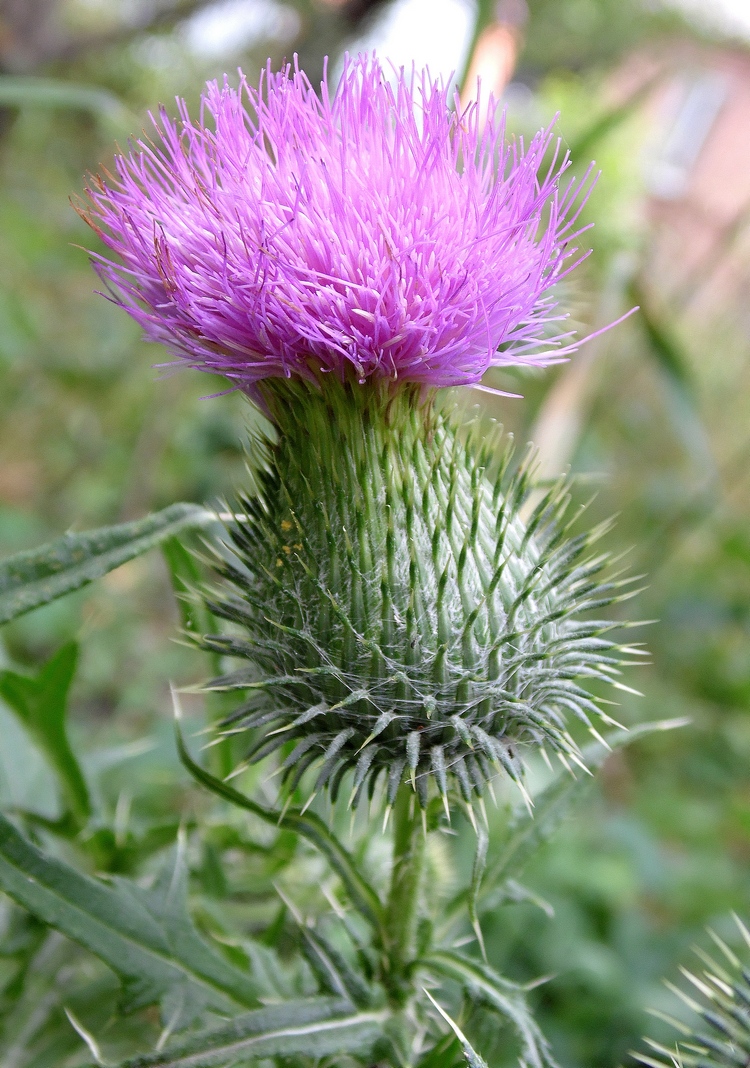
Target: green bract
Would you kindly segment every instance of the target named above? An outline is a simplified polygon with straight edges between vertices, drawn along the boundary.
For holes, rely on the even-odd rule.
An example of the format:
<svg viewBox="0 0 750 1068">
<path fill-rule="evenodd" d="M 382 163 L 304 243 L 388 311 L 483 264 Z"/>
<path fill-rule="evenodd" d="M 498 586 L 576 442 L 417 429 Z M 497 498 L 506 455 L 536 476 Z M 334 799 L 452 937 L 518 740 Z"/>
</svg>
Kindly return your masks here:
<svg viewBox="0 0 750 1068">
<path fill-rule="evenodd" d="M 444 798 L 454 784 L 468 803 L 500 768 L 521 782 L 520 746 L 549 746 L 563 757 L 580 758 L 564 722 L 570 714 L 585 721 L 602 713 L 580 680 L 611 678 L 620 660 L 607 633 L 613 624 L 590 618 L 592 613 L 618 596 L 615 585 L 600 582 L 606 556 L 590 556 L 590 548 L 603 529 L 573 537 L 565 519 L 569 497 L 562 481 L 542 496 L 523 521 L 532 485 L 528 462 L 509 476 L 510 446 L 498 464 L 498 433 L 483 442 L 477 429 L 466 433 L 433 396 L 424 401 L 413 387 L 347 386 L 326 378 L 320 388 L 297 381 L 265 383 L 264 398 L 276 426 L 276 441 L 266 441 L 256 495 L 240 499 L 238 520 L 229 535 L 233 559 L 218 566 L 229 584 L 209 600 L 211 610 L 240 627 L 231 635 L 204 637 L 205 647 L 248 661 L 232 674 L 212 681 L 210 689 L 248 691 L 224 727 L 252 729 L 246 760 L 255 761 L 286 745 L 282 771 L 291 789 L 314 763 L 319 766 L 315 789 L 328 788 L 334 800 L 348 770 L 355 802 L 384 775 L 389 804 L 403 781 L 410 779 L 424 807 L 434 782 Z"/>
<path fill-rule="evenodd" d="M 750 931 L 735 914 L 734 918 L 744 943 L 742 957 L 738 956 L 719 936 L 709 929 L 709 933 L 720 955 L 717 961 L 697 947 L 695 951 L 705 966 L 698 975 L 682 967 L 682 974 L 689 984 L 689 994 L 670 983 L 666 984 L 691 1012 L 693 1020 L 679 1019 L 657 1010 L 651 1014 L 671 1025 L 681 1037 L 671 1047 L 646 1038 L 652 1053 L 633 1052 L 632 1056 L 646 1068 L 724 1068 L 744 1068 L 750 1057 L 750 970 L 747 959 L 747 950 L 750 946 Z"/>
</svg>

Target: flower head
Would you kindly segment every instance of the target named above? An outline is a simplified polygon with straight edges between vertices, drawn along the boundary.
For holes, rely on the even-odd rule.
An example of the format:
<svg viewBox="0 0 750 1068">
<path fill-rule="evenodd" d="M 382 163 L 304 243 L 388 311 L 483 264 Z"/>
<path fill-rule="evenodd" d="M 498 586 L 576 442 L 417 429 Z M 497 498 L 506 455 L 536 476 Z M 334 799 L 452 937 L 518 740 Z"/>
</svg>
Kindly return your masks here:
<svg viewBox="0 0 750 1068">
<path fill-rule="evenodd" d="M 549 288 L 576 264 L 577 223 L 585 181 L 559 186 L 569 161 L 554 151 L 552 163 L 540 172 L 553 139 L 550 129 L 537 134 L 527 146 L 506 140 L 502 121 L 480 125 L 477 106 L 452 110 L 449 90 L 423 73 L 399 74 L 391 84 L 373 55 L 347 61 L 333 97 L 323 84 L 320 98 L 296 64 L 275 75 L 266 69 L 256 90 L 241 77 L 239 89 L 210 82 L 204 94 L 199 122 L 192 121 L 182 101 L 177 122 L 160 113 L 157 142 L 141 141 L 115 164 L 115 174 L 91 182 L 87 219 L 118 258 L 118 264 L 96 256 L 97 268 L 115 299 L 143 326 L 147 336 L 198 368 L 220 373 L 250 393 L 267 377 L 312 378 L 331 371 L 341 380 L 393 379 L 433 387 L 477 382 L 490 365 L 552 362 L 572 350 L 569 333 L 549 342 L 550 325 L 561 320 Z"/>
</svg>

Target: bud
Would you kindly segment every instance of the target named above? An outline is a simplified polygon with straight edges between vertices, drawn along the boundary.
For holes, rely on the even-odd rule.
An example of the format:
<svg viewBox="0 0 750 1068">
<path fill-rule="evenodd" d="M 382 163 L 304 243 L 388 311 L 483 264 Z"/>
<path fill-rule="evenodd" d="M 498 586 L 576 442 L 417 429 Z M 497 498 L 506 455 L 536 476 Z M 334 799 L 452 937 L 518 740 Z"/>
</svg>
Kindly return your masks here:
<svg viewBox="0 0 750 1068">
<path fill-rule="evenodd" d="M 291 791 L 309 767 L 317 766 L 316 791 L 326 788 L 334 799 L 349 771 L 354 803 L 383 779 L 389 804 L 403 781 L 411 781 L 423 807 L 436 789 L 444 798 L 454 785 L 468 803 L 500 769 L 520 783 L 522 750 L 547 746 L 579 762 L 578 748 L 565 727 L 570 715 L 587 723 L 602 712 L 581 683 L 593 679 L 610 680 L 618 662 L 609 624 L 589 617 L 615 597 L 615 588 L 600 581 L 606 557 L 589 553 L 602 529 L 572 538 L 566 527 L 568 492 L 562 483 L 546 492 L 525 523 L 520 514 L 532 487 L 529 461 L 510 476 L 511 447 L 498 451 L 499 434 L 482 441 L 477 430 L 466 434 L 433 395 L 423 401 L 416 386 L 391 390 L 381 383 L 345 385 L 329 376 L 318 386 L 299 381 L 268 380 L 262 396 L 277 428 L 277 441 L 267 443 L 257 496 L 240 499 L 241 521 L 229 528 L 233 562 L 218 565 L 229 586 L 210 599 L 210 610 L 239 626 L 236 635 L 205 637 L 205 648 L 248 661 L 237 672 L 212 682 L 210 689 L 246 691 L 246 697 L 223 726 L 254 729 L 246 760 L 254 762 L 293 742 L 283 761 L 283 778 Z"/>
</svg>

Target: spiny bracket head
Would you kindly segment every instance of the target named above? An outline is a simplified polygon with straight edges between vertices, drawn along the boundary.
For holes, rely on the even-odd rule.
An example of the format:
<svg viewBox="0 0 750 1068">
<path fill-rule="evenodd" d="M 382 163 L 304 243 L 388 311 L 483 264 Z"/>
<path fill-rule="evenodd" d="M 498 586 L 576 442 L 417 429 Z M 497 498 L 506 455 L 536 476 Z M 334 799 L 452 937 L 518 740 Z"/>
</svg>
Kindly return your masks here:
<svg viewBox="0 0 750 1068">
<path fill-rule="evenodd" d="M 327 379 L 323 385 L 278 381 L 268 385 L 267 405 L 276 422 L 276 440 L 268 443 L 255 478 L 258 493 L 235 507 L 246 522 L 228 526 L 228 545 L 237 563 L 224 569 L 224 594 L 212 590 L 212 604 L 223 601 L 236 634 L 225 648 L 245 666 L 208 686 L 246 691 L 246 701 L 225 725 L 249 727 L 249 760 L 282 745 L 282 782 L 296 785 L 304 771 L 317 765 L 316 790 L 337 791 L 347 772 L 352 776 L 351 804 L 357 804 L 382 779 L 391 802 L 400 783 L 410 782 L 422 806 L 433 796 L 459 796 L 468 804 L 499 770 L 522 787 L 521 751 L 547 747 L 569 768 L 580 763 L 580 754 L 564 723 L 572 716 L 589 726 L 593 714 L 609 720 L 586 687 L 592 680 L 622 686 L 613 676 L 621 658 L 609 621 L 592 618 L 591 608 L 619 598 L 619 588 L 605 582 L 606 554 L 591 555 L 592 538 L 568 530 L 566 487 L 556 483 L 535 506 L 528 524 L 520 516 L 534 485 L 530 459 L 513 472 L 509 449 L 468 440 L 448 411 L 414 389 L 352 386 Z M 499 475 L 487 461 L 492 452 L 501 457 Z"/>
</svg>

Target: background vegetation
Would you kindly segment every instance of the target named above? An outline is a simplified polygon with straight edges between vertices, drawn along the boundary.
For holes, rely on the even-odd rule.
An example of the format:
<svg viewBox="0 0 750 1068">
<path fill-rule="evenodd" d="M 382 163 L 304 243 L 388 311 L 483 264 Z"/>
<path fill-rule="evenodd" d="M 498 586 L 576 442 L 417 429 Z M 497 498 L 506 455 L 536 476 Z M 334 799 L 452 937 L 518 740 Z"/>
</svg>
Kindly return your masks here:
<svg viewBox="0 0 750 1068">
<path fill-rule="evenodd" d="M 665 288 L 649 264 L 659 232 L 649 212 L 644 170 L 649 122 L 637 102 L 612 104 L 612 74 L 635 48 L 703 38 L 673 14 L 637 0 L 533 0 L 510 102 L 510 125 L 520 133 L 562 112 L 559 128 L 580 171 L 594 154 L 605 173 L 586 209 L 596 252 L 569 295 L 583 330 L 640 303 L 646 312 L 605 337 L 577 380 L 564 368 L 541 376 L 498 375 L 494 384 L 523 391 L 526 400 L 474 399 L 523 439 L 549 434 L 555 410 L 568 418 L 568 458 L 593 517 L 620 514 L 608 547 L 630 550 L 629 562 L 649 583 L 628 614 L 655 620 L 644 634 L 652 663 L 628 681 L 646 696 L 625 695 L 617 717 L 628 723 L 673 716 L 690 716 L 691 727 L 640 743 L 610 760 L 590 798 L 535 861 L 526 882 L 549 907 L 520 901 L 486 924 L 487 953 L 513 978 L 555 977 L 535 992 L 541 1021 L 565 1067 L 619 1064 L 648 1026 L 644 1007 L 666 1004 L 661 977 L 672 976 L 707 923 L 725 931 L 729 911 L 750 914 L 750 488 L 748 484 L 748 321 L 741 301 L 719 300 L 699 308 Z M 269 54 L 274 63 L 297 49 L 313 75 L 389 5 L 351 2 L 337 7 L 307 0 L 265 5 L 254 40 L 214 57 L 192 47 L 191 20 L 205 2 L 7 1 L 0 5 L 0 549 L 4 556 L 63 532 L 132 519 L 179 500 L 215 503 L 244 480 L 242 440 L 249 409 L 236 394 L 207 401 L 223 384 L 188 372 L 162 375 L 151 368 L 163 355 L 140 340 L 138 330 L 119 310 L 97 296 L 85 251 L 94 241 L 67 202 L 82 189 L 84 172 L 109 164 L 113 142 L 141 129 L 147 110 L 179 93 L 194 105 L 204 80 L 240 63 L 251 78 Z M 0 652 L 5 667 L 30 674 L 73 637 L 81 646 L 70 703 L 71 731 L 116 833 L 102 832 L 87 860 L 93 871 L 144 870 L 198 802 L 172 752 L 168 684 L 198 681 L 210 667 L 174 641 L 179 621 L 164 560 L 157 552 L 121 567 L 98 584 L 6 627 Z M 5 902 L 1 918 L 0 997 L 14 1022 L 5 1026 L 5 1065 L 60 1065 L 81 1046 L 54 1000 L 34 1023 L 35 989 L 72 975 L 86 1026 L 104 1025 L 114 979 L 95 971 Z M 232 840 L 226 827 L 193 849 L 194 912 L 213 931 L 212 902 L 226 892 L 227 877 L 244 892 L 244 923 L 250 930 L 272 918 L 265 894 L 273 875 L 269 858 L 232 860 L 243 833 L 239 820 Z M 53 820 L 61 813 L 45 760 L 9 709 L 0 704 L 0 801 Z M 302 886 L 316 874 L 299 864 L 294 877 Z"/>
</svg>

